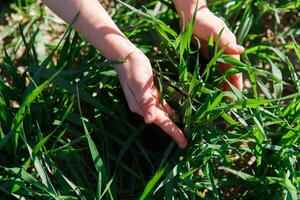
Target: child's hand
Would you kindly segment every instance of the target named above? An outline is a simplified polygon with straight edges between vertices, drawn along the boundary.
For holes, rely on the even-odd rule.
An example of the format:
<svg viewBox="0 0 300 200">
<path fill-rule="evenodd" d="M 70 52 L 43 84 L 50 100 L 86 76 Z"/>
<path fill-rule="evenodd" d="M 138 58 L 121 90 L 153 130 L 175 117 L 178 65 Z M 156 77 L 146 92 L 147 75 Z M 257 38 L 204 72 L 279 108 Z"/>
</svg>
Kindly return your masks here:
<svg viewBox="0 0 300 200">
<path fill-rule="evenodd" d="M 117 65 L 115 68 L 119 77 L 120 82 L 126 98 L 128 104 L 131 111 L 141 115 L 144 119 L 146 123 L 154 123 L 160 127 L 175 140 L 178 145 L 182 148 L 186 147 L 187 141 L 182 132 L 172 121 L 169 117 L 174 114 L 174 110 L 164 101 L 162 106 L 159 102 L 160 95 L 158 91 L 153 82 L 153 77 L 151 64 L 147 58 L 143 53 L 139 52 L 135 52 L 130 54 L 129 55 L 124 64 Z"/>
<path fill-rule="evenodd" d="M 227 47 L 224 52 L 227 54 L 239 54 L 243 53 L 244 49 L 244 48 L 236 43 L 236 39 L 235 35 L 231 32 L 224 22 L 224 21 L 219 18 L 212 13 L 207 7 L 202 7 L 197 11 L 195 24 L 194 31 L 194 35 L 200 39 L 206 41 L 208 41 L 212 33 L 214 39 L 216 39 L 219 33 L 222 29 L 224 29 L 221 36 L 220 41 L 220 48 L 221 48 L 227 45 Z M 184 22 L 182 18 L 181 20 L 181 24 L 183 23 L 187 23 L 186 21 Z"/>
<path fill-rule="evenodd" d="M 162 106 L 159 103 L 159 93 L 153 82 L 152 70 L 150 62 L 145 55 L 138 50 L 118 28 L 108 14 L 97 0 L 43 0 L 47 5 L 67 22 L 71 22 L 78 12 L 81 12 L 74 25 L 75 29 L 79 32 L 109 60 L 120 60 L 125 58 L 126 62 L 115 67 L 119 77 L 120 82 L 127 100 L 128 105 L 132 111 L 144 117 L 146 123 L 153 123 L 159 126 L 176 141 L 178 145 L 182 148 L 186 147 L 187 141 L 180 129 L 173 123 L 169 116 L 174 113 L 173 109 L 164 101 Z"/>
<path fill-rule="evenodd" d="M 193 33 L 201 42 L 201 52 L 203 56 L 208 57 L 208 52 L 207 43 L 211 35 L 213 35 L 213 38 L 216 39 L 220 31 L 223 29 L 222 35 L 221 35 L 219 47 L 221 48 L 227 45 L 227 47 L 224 52 L 225 53 L 239 59 L 239 55 L 245 51 L 243 47 L 237 44 L 235 35 L 233 34 L 222 20 L 216 16 L 205 6 L 201 6 L 197 11 L 195 25 Z M 242 74 L 237 74 L 226 77 L 232 84 L 240 90 L 242 90 L 243 86 L 243 81 Z M 180 25 L 183 26 L 187 23 L 187 21 L 191 20 L 193 13 L 181 13 Z M 229 65 L 218 63 L 221 72 L 223 72 L 230 68 L 234 67 Z M 222 89 L 227 90 L 231 90 L 227 84 L 223 83 Z M 178 12 L 180 12 L 180 8 L 178 8 Z M 194 10 L 193 8 L 189 10 Z"/>
</svg>

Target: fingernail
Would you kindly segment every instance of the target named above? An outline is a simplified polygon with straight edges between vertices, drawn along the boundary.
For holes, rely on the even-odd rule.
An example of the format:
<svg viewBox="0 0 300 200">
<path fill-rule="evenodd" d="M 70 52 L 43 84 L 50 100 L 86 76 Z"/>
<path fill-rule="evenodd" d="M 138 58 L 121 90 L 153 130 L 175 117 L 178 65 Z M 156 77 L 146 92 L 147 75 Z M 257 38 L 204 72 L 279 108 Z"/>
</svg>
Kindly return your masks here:
<svg viewBox="0 0 300 200">
<path fill-rule="evenodd" d="M 182 149 L 186 148 L 188 144 L 187 140 L 186 140 L 178 146 Z"/>
<path fill-rule="evenodd" d="M 235 45 L 235 49 L 240 52 L 244 52 L 245 48 L 244 47 L 239 45 Z"/>
</svg>

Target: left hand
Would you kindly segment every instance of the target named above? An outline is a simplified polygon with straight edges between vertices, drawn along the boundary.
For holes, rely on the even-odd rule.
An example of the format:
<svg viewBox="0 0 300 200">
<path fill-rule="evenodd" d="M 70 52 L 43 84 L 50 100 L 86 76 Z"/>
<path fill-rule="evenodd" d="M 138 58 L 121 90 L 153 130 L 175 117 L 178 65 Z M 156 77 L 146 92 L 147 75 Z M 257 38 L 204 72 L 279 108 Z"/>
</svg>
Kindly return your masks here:
<svg viewBox="0 0 300 200">
<path fill-rule="evenodd" d="M 149 60 L 143 53 L 137 50 L 128 55 L 125 62 L 121 64 L 116 65 L 115 67 L 124 93 L 129 107 L 131 111 L 138 114 L 144 118 L 145 122 L 149 124 L 153 123 L 160 127 L 166 133 L 171 136 L 181 149 L 187 146 L 188 142 L 183 133 L 178 127 L 171 119 L 171 117 L 175 112 L 164 99 L 160 104 L 160 94 L 158 90 L 154 84 L 153 79 L 152 68 Z"/>
</svg>

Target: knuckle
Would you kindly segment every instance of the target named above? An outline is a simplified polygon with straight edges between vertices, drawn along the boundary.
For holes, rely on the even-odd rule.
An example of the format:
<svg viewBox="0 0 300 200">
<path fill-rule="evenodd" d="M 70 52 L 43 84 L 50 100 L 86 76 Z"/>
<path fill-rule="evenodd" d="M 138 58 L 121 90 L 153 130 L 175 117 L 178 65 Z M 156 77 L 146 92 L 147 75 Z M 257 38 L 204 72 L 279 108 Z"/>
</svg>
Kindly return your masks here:
<svg viewBox="0 0 300 200">
<path fill-rule="evenodd" d="M 142 96 L 144 95 L 140 96 L 138 100 L 138 104 L 144 106 L 147 104 L 148 99 L 144 96 Z"/>
<path fill-rule="evenodd" d="M 145 79 L 144 74 L 140 74 L 139 77 L 138 77 L 133 80 L 133 84 L 141 87 L 145 84 L 145 82 L 144 77 Z"/>
<path fill-rule="evenodd" d="M 219 22 L 219 26 L 223 28 L 226 26 L 225 22 L 224 21 L 220 19 Z"/>
</svg>

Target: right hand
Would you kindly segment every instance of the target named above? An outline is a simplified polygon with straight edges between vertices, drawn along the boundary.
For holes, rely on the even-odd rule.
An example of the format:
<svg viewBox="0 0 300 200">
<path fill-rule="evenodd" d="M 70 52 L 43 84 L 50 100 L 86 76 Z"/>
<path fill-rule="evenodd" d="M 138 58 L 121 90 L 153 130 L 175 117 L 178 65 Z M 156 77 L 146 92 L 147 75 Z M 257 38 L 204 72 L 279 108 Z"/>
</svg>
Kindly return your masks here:
<svg viewBox="0 0 300 200">
<path fill-rule="evenodd" d="M 185 148 L 188 143 L 183 133 L 169 117 L 174 114 L 174 110 L 169 106 L 167 102 L 163 100 L 162 104 L 159 103 L 160 98 L 160 94 L 153 81 L 153 77 L 152 68 L 150 63 L 147 57 L 140 51 L 136 51 L 128 55 L 125 63 L 117 65 L 115 68 L 117 72 L 120 82 L 128 104 L 131 111 L 140 115 L 144 118 L 145 122 L 149 124 L 152 123 L 156 124 L 158 126 L 174 139 L 180 148 Z"/>
<path fill-rule="evenodd" d="M 244 47 L 238 45 L 235 36 L 226 25 L 223 20 L 218 17 L 211 12 L 207 7 L 205 1 L 199 1 L 198 7 L 196 11 L 195 26 L 194 25 L 193 35 L 198 38 L 201 44 L 200 52 L 204 57 L 208 58 L 208 42 L 211 35 L 213 35 L 214 41 L 218 36 L 219 32 L 223 29 L 223 32 L 220 39 L 219 48 L 227 47 L 224 52 L 224 53 L 229 55 L 239 60 L 240 54 L 244 52 Z M 180 17 L 180 23 L 181 29 L 192 19 L 195 9 L 196 1 L 190 0 L 191 4 L 185 3 L 183 5 L 182 1 L 174 0 L 176 8 Z M 242 74 L 235 74 L 227 77 L 227 80 L 240 90 L 242 90 L 243 86 L 243 81 Z M 222 73 L 229 69 L 234 67 L 234 66 L 222 63 L 218 63 L 219 68 Z M 225 91 L 231 91 L 231 87 L 224 81 L 221 86 L 221 89 Z"/>
<path fill-rule="evenodd" d="M 224 52 L 224 53 L 229 55 L 239 60 L 241 54 L 244 52 L 244 47 L 237 44 L 236 37 L 230 30 L 226 25 L 223 20 L 216 16 L 206 7 L 202 7 L 197 11 L 195 25 L 193 33 L 200 41 L 202 47 L 200 50 L 203 55 L 208 58 L 208 41 L 212 33 L 214 40 L 218 37 L 219 32 L 223 29 L 223 32 L 221 36 L 220 41 L 219 48 L 222 48 L 228 45 Z M 233 84 L 237 89 L 242 90 L 243 86 L 243 78 L 241 73 L 237 74 L 231 75 L 227 77 L 227 80 Z M 229 69 L 234 67 L 234 66 L 222 63 L 218 63 L 219 69 L 223 73 Z M 223 91 L 231 91 L 231 87 L 224 81 L 221 86 Z"/>
</svg>

